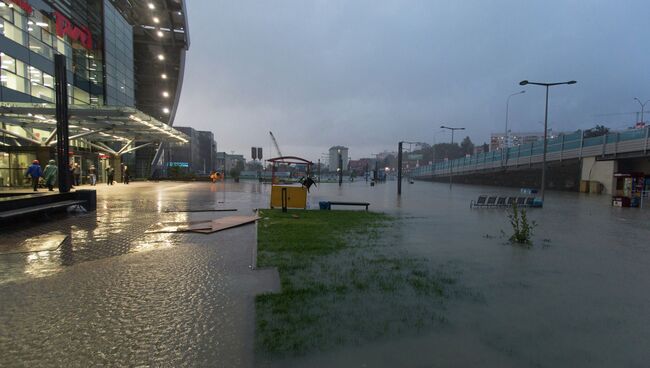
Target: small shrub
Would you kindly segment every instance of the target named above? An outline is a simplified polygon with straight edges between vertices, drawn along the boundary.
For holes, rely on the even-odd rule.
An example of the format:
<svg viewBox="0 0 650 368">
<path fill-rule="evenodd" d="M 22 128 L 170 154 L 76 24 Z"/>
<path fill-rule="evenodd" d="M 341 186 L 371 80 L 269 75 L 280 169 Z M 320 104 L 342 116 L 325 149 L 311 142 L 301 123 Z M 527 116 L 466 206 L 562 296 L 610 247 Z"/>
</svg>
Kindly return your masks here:
<svg viewBox="0 0 650 368">
<path fill-rule="evenodd" d="M 519 209 L 516 203 L 513 203 L 512 210 L 508 215 L 511 225 L 513 229 L 513 233 L 509 240 L 513 243 L 528 245 L 532 245 L 532 240 L 533 230 L 536 225 L 535 221 L 529 222 L 527 218 L 527 214 L 525 209 Z"/>
</svg>

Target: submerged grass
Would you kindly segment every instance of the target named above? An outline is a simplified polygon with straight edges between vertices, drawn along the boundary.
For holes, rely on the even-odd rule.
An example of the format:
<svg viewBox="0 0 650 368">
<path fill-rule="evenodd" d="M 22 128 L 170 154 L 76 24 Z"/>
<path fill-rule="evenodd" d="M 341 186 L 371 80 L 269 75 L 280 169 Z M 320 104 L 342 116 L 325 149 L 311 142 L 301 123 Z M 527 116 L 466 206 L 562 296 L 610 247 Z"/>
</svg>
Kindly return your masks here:
<svg viewBox="0 0 650 368">
<path fill-rule="evenodd" d="M 456 279 L 444 270 L 432 270 L 426 259 L 405 256 L 392 246 L 395 241 L 390 230 L 396 219 L 381 213 L 354 211 L 291 211 L 284 213 L 278 210 L 263 210 L 258 237 L 258 266 L 263 267 L 277 267 L 280 273 L 282 288 L 281 293 L 260 295 L 256 299 L 256 344 L 259 352 L 277 356 L 295 356 L 318 350 L 327 350 L 343 345 L 358 344 L 400 334 L 417 332 L 445 321 L 443 303 L 445 299 L 457 294 Z"/>
</svg>

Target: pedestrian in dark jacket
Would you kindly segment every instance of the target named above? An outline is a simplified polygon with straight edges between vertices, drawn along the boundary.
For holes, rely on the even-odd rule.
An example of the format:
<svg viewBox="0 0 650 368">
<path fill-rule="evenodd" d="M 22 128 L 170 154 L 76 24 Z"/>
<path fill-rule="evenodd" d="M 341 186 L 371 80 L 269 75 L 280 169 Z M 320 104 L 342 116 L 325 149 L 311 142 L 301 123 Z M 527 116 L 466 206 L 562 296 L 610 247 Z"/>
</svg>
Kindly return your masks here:
<svg viewBox="0 0 650 368">
<path fill-rule="evenodd" d="M 74 185 L 77 186 L 81 185 L 81 169 L 78 163 L 75 163 L 73 166 L 73 171 Z"/>
<path fill-rule="evenodd" d="M 93 165 L 92 164 L 88 170 L 88 171 L 90 182 L 91 185 L 94 186 L 96 185 L 97 174 L 97 170 L 95 166 Z"/>
<path fill-rule="evenodd" d="M 129 184 L 129 175 L 130 175 L 128 166 L 125 165 L 123 171 L 123 183 L 125 184 Z"/>
<path fill-rule="evenodd" d="M 55 161 L 56 160 L 49 160 L 48 164 L 45 169 L 43 173 L 43 176 L 45 181 L 45 185 L 48 187 L 49 191 L 53 191 L 53 187 L 55 182 L 56 182 L 58 173 L 58 167 Z"/>
<path fill-rule="evenodd" d="M 110 166 L 109 166 L 105 169 L 107 176 L 107 185 L 113 185 L 114 177 L 115 173 L 115 169 Z"/>
<path fill-rule="evenodd" d="M 67 169 L 67 174 L 66 172 L 68 182 L 70 185 L 70 189 L 73 189 L 74 187 L 74 177 L 73 170 L 74 172 L 74 167 L 72 163 L 70 163 Z"/>
<path fill-rule="evenodd" d="M 31 177 L 32 185 L 34 191 L 37 191 L 39 180 L 39 179 L 42 175 L 42 172 L 41 167 L 38 160 L 34 160 L 33 162 L 28 168 L 25 175 Z"/>
</svg>

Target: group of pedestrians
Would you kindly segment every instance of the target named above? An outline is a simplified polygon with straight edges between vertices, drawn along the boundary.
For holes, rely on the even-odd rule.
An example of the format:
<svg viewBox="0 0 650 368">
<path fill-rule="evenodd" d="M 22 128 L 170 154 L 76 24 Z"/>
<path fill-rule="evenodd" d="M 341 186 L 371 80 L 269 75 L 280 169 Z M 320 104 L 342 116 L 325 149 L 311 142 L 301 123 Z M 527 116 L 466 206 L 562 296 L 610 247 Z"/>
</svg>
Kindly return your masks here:
<svg viewBox="0 0 650 368">
<path fill-rule="evenodd" d="M 58 178 L 58 166 L 55 160 L 49 160 L 48 164 L 43 171 L 38 160 L 33 160 L 32 164 L 30 165 L 25 173 L 25 177 L 30 177 L 33 191 L 38 191 L 38 187 L 42 183 L 49 191 L 53 191 Z M 71 163 L 67 174 L 71 185 L 71 189 L 82 184 L 81 178 L 82 174 L 80 165 L 77 163 Z M 95 166 L 91 165 L 88 170 L 88 178 L 91 186 L 95 186 L 97 182 L 97 170 Z M 107 178 L 107 185 L 112 185 L 115 181 L 115 169 L 109 166 L 105 169 Z M 128 166 L 122 165 L 121 169 L 122 179 L 122 183 L 129 184 L 130 175 Z"/>
<path fill-rule="evenodd" d="M 58 175 L 58 166 L 54 160 L 49 160 L 48 164 L 43 171 L 38 160 L 34 160 L 27 170 L 26 175 L 31 178 L 32 186 L 34 191 L 37 191 L 38 189 L 40 178 L 42 177 L 44 181 L 44 185 L 48 188 L 49 191 L 52 191 Z"/>
</svg>

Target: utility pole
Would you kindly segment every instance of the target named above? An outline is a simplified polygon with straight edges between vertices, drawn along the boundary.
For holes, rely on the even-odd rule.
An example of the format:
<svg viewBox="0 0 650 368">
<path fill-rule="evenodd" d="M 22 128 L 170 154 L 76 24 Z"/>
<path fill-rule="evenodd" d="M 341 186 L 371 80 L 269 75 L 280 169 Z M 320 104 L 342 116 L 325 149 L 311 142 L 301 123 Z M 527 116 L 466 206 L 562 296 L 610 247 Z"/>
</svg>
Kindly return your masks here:
<svg viewBox="0 0 650 368">
<path fill-rule="evenodd" d="M 403 141 L 399 141 L 401 142 L 398 142 L 398 155 L 397 172 L 398 178 L 397 177 L 398 184 L 397 182 L 398 188 L 398 195 L 401 195 L 402 175 L 402 155 Z"/>
<path fill-rule="evenodd" d="M 463 127 L 448 127 L 443 125 L 439 128 L 443 129 L 447 129 L 451 131 L 451 143 L 453 147 L 454 141 L 454 132 L 457 130 L 465 130 L 465 128 Z M 453 174 L 452 165 L 452 161 L 449 157 L 449 162 L 448 160 L 449 168 L 449 188 L 451 191 L 452 187 L 452 180 Z"/>
</svg>

